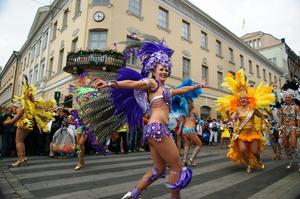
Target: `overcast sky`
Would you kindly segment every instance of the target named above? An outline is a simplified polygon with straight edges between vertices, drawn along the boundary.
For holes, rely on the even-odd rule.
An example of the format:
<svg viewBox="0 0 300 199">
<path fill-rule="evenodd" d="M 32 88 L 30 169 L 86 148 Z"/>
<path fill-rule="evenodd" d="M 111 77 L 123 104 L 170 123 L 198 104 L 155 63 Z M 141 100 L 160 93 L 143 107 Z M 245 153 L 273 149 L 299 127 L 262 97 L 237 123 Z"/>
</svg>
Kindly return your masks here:
<svg viewBox="0 0 300 199">
<path fill-rule="evenodd" d="M 198 7 L 238 36 L 241 36 L 248 32 L 262 31 L 273 35 L 279 39 L 281 38 L 285 38 L 288 45 L 298 54 L 300 50 L 300 0 L 189 0 Z M 0 66 L 4 66 L 8 60 L 11 54 L 14 50 L 19 51 L 26 40 L 27 36 L 35 15 L 38 8 L 44 5 L 49 4 L 50 0 L 0 0 Z M 243 21 L 245 21 L 244 28 L 243 27 Z"/>
</svg>

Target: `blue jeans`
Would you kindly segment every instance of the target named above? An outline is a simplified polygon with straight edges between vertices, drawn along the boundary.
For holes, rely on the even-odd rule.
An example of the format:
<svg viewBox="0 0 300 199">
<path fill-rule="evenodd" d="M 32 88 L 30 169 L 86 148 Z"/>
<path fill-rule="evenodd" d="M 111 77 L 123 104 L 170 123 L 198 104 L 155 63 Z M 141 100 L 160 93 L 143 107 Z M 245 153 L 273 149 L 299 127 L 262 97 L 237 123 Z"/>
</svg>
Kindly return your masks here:
<svg viewBox="0 0 300 199">
<path fill-rule="evenodd" d="M 136 149 L 137 145 L 137 127 L 133 127 L 133 128 L 129 130 L 128 137 L 128 147 L 130 151 L 131 149 L 131 151 Z"/>
</svg>

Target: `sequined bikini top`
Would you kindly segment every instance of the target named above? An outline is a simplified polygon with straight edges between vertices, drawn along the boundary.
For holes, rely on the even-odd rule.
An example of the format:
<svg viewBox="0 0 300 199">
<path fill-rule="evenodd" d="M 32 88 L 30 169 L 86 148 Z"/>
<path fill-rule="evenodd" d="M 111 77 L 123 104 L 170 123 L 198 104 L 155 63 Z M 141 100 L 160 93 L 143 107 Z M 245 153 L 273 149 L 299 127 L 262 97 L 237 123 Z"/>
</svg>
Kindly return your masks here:
<svg viewBox="0 0 300 199">
<path fill-rule="evenodd" d="M 296 114 L 295 105 L 288 105 L 284 106 L 284 107 L 282 111 L 282 119 L 285 121 L 289 121 L 293 120 L 300 119 L 300 115 L 298 114 Z"/>
<path fill-rule="evenodd" d="M 167 104 L 169 107 L 170 109 L 171 103 L 171 99 L 172 99 L 170 90 L 166 89 L 165 87 L 161 86 L 159 82 L 156 83 L 158 83 L 158 87 L 150 92 L 154 92 L 156 91 L 160 88 L 161 88 L 163 92 L 162 91 L 162 95 L 154 96 L 150 101 L 150 107 L 152 108 L 156 108 L 162 106 L 163 103 Z"/>
</svg>

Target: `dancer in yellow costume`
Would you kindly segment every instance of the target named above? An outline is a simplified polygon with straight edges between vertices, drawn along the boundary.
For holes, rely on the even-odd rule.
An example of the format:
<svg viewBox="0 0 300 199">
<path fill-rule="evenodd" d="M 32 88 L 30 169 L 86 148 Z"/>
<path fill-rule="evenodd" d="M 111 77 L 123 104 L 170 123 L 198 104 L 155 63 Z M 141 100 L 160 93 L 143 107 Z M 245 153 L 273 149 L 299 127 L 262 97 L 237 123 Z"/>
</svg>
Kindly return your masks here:
<svg viewBox="0 0 300 199">
<path fill-rule="evenodd" d="M 229 122 L 227 118 L 225 120 L 225 117 L 221 125 L 220 130 L 222 131 L 221 136 L 222 144 L 225 144 L 226 146 L 229 145 L 230 140 L 231 136 L 230 132 L 229 131 L 229 124 L 228 124 Z"/>
<path fill-rule="evenodd" d="M 36 88 L 28 84 L 27 78 L 25 75 L 25 82 L 22 86 L 22 95 L 19 97 L 15 97 L 15 101 L 18 106 L 17 114 L 11 119 L 5 122 L 8 124 L 13 124 L 17 127 L 15 140 L 16 142 L 16 148 L 18 156 L 18 160 L 10 166 L 17 167 L 22 166 L 26 164 L 27 159 L 25 153 L 25 148 L 24 141 L 28 133 L 32 131 L 36 124 L 41 132 L 48 132 L 47 123 L 52 119 L 53 113 L 52 109 L 55 103 L 55 100 L 46 101 L 42 99 L 38 100 L 34 100 L 34 96 L 36 95 Z"/>
<path fill-rule="evenodd" d="M 234 131 L 232 137 L 230 148 L 227 157 L 239 164 L 246 164 L 248 173 L 252 172 L 252 168 L 260 169 L 265 168 L 260 159 L 260 153 L 262 152 L 264 144 L 264 138 L 260 130 L 264 122 L 264 115 L 268 115 L 266 111 L 270 109 L 270 105 L 274 104 L 275 97 L 272 93 L 273 88 L 268 85 L 263 86 L 261 82 L 256 88 L 249 86 L 247 81 L 245 79 L 244 72 L 242 69 L 235 74 L 235 78 L 231 73 L 228 73 L 222 86 L 226 87 L 232 91 L 233 95 L 228 95 L 222 98 L 218 98 L 217 101 L 218 110 L 224 115 L 228 115 L 235 123 Z"/>
</svg>

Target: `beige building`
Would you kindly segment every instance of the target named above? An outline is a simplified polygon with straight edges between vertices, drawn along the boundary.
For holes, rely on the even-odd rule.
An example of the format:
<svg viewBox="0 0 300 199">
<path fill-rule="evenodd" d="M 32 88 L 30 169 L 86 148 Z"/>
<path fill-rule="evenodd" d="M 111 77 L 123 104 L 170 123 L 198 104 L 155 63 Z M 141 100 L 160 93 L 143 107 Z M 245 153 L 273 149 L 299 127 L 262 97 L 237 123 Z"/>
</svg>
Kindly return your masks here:
<svg viewBox="0 0 300 199">
<path fill-rule="evenodd" d="M 264 32 L 258 31 L 259 32 L 248 33 L 245 35 L 241 37 L 247 44 L 258 51 L 267 58 L 273 63 L 279 67 L 287 73 L 291 75 L 286 77 L 293 78 L 295 77 L 300 78 L 300 57 L 293 51 L 291 49 L 286 43 L 284 38 L 280 39 L 278 39 L 272 35 Z"/>
<path fill-rule="evenodd" d="M 172 60 L 174 67 L 168 85 L 175 88 L 185 78 L 192 78 L 194 82 L 199 82 L 203 79 L 207 80 L 208 86 L 201 97 L 195 102 L 204 117 L 215 116 L 215 99 L 227 93 L 220 85 L 227 72 L 235 72 L 241 67 L 245 69 L 248 78 L 253 85 L 261 81 L 268 82 L 267 74 L 271 74 L 272 79 L 280 79 L 283 74 L 282 70 L 244 42 L 238 37 L 187 0 L 65 0 L 54 0 L 50 7 L 39 8 L 27 40 L 20 51 L 20 75 L 23 73 L 28 75 L 31 82 L 39 88 L 39 95 L 52 99 L 55 91 L 61 91 L 63 97 L 68 94 L 67 88 L 69 84 L 76 77 L 64 72 L 63 69 L 66 64 L 67 54 L 82 49 L 97 49 L 114 48 L 114 43 L 131 39 L 139 33 L 146 33 L 164 39 L 170 48 L 175 50 Z M 134 58 L 127 61 L 129 67 L 139 68 L 138 64 Z M 121 51 L 124 46 L 118 44 L 117 49 Z"/>
<path fill-rule="evenodd" d="M 0 105 L 6 106 L 10 103 L 12 98 L 13 98 L 16 88 L 16 84 L 15 82 L 17 78 L 16 77 L 17 74 L 16 73 L 18 65 L 18 52 L 14 51 L 10 57 L 8 61 L 4 67 L 0 74 Z"/>
</svg>

